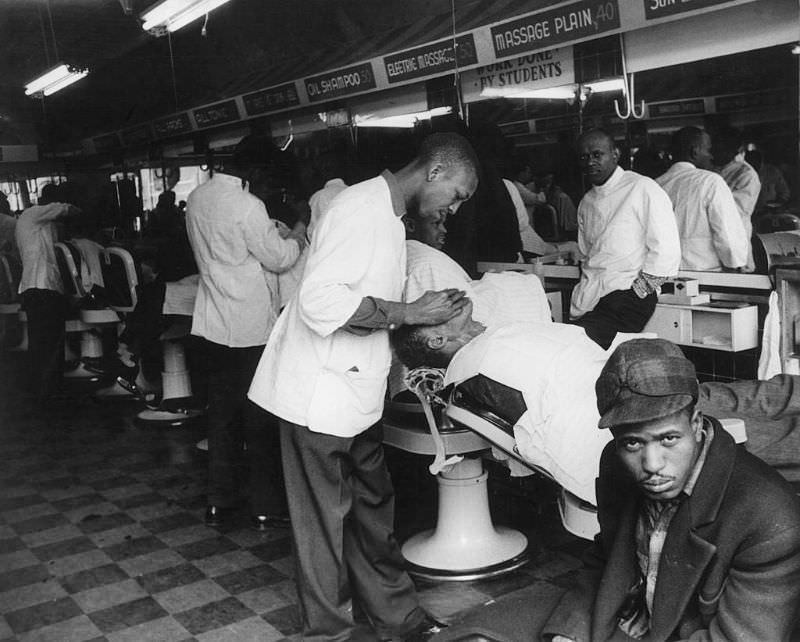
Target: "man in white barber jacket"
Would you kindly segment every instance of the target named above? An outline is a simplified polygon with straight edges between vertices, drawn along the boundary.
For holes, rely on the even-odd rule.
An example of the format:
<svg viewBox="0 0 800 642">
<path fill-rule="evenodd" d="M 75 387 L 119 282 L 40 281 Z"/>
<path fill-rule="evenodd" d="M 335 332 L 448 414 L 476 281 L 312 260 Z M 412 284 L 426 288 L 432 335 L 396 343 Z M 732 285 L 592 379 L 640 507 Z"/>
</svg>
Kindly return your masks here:
<svg viewBox="0 0 800 642">
<path fill-rule="evenodd" d="M 405 232 L 401 217 L 408 211 L 455 208 L 471 197 L 477 186 L 477 161 L 467 141 L 457 134 L 434 134 L 425 139 L 415 160 L 395 173 L 387 172 L 342 191 L 333 201 L 314 234 L 303 281 L 276 324 L 250 387 L 249 399 L 279 417 L 286 486 L 295 544 L 299 600 L 304 640 L 421 640 L 436 630 L 436 623 L 421 609 L 393 533 L 393 487 L 383 458 L 381 416 L 391 357 L 387 329 L 408 323 L 436 324 L 454 317 L 467 302 L 462 291 L 454 289 L 426 293 L 416 301 L 401 304 L 405 271 Z M 352 600 L 357 600 L 370 621 L 372 631 L 354 624 Z"/>
</svg>

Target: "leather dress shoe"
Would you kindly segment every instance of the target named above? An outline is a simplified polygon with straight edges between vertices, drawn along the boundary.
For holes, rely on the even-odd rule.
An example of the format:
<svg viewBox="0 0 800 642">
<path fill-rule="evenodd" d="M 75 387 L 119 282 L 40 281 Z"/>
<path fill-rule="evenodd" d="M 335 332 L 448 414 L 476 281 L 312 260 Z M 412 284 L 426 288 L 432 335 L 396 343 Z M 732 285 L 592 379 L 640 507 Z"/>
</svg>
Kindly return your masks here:
<svg viewBox="0 0 800 642">
<path fill-rule="evenodd" d="M 254 530 L 261 531 L 265 531 L 272 528 L 286 528 L 290 526 L 290 519 L 288 515 L 276 514 L 266 514 L 264 515 L 253 515 L 251 518 L 251 525 Z"/>
<path fill-rule="evenodd" d="M 383 639 L 382 642 L 425 642 L 448 627 L 447 624 L 437 621 L 431 615 L 427 615 L 415 628 L 401 635 Z"/>
<path fill-rule="evenodd" d="M 214 505 L 210 505 L 206 507 L 204 522 L 208 526 L 220 526 L 227 522 L 229 522 L 237 510 L 236 507 L 223 507 Z"/>
</svg>

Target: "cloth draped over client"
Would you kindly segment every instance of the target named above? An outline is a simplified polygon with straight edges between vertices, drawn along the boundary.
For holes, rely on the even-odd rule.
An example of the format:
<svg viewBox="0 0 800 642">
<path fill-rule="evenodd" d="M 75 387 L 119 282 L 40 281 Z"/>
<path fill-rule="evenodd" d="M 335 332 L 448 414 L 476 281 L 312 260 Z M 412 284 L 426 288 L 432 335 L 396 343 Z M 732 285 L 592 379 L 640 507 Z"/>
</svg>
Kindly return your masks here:
<svg viewBox="0 0 800 642">
<path fill-rule="evenodd" d="M 584 500 L 596 505 L 595 481 L 598 462 L 609 437 L 596 429 L 599 418 L 596 405 L 595 382 L 610 354 L 588 338 L 582 328 L 564 324 L 542 322 L 509 325 L 486 331 L 456 353 L 446 371 L 445 385 L 457 384 L 474 398 L 514 425 L 514 434 L 518 452 L 525 461 L 545 470 L 565 489 Z M 511 467 L 512 475 L 531 474 L 527 469 L 512 460 Z"/>
<path fill-rule="evenodd" d="M 551 321 L 551 311 L 541 282 L 536 275 L 512 272 L 486 273 L 480 280 L 472 280 L 459 264 L 443 252 L 416 240 L 406 240 L 407 260 L 407 277 L 404 289 L 404 301 L 414 301 L 426 292 L 454 288 L 464 291 L 473 304 L 472 318 L 490 329 L 514 323 Z M 389 394 L 392 399 L 406 388 L 402 379 L 407 371 L 398 360 L 394 357 L 389 377 Z"/>
</svg>

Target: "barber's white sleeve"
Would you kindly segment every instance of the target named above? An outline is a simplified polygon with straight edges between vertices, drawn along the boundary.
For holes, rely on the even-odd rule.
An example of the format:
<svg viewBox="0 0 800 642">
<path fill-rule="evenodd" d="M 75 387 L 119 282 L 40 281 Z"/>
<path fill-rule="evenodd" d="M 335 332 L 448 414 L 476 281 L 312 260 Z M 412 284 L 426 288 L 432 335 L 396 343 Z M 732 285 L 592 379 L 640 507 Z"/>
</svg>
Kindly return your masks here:
<svg viewBox="0 0 800 642">
<path fill-rule="evenodd" d="M 647 191 L 645 206 L 640 213 L 645 230 L 645 240 L 647 251 L 642 269 L 644 273 L 655 276 L 670 277 L 677 274 L 681 258 L 680 239 L 676 220 L 671 201 L 665 191 L 654 183 Z M 581 247 L 582 253 L 585 248 Z"/>
<path fill-rule="evenodd" d="M 293 239 L 285 239 L 281 237 L 278 227 L 273 220 L 269 218 L 267 211 L 263 204 L 259 202 L 247 214 L 243 219 L 244 235 L 245 242 L 248 250 L 261 264 L 264 268 L 271 272 L 280 273 L 290 268 L 298 259 L 300 252 L 299 244 Z"/>
<path fill-rule="evenodd" d="M 380 249 L 374 247 L 375 241 L 370 229 L 366 229 L 360 223 L 360 219 L 332 209 L 321 221 L 312 241 L 312 250 L 309 256 L 299 295 L 299 313 L 302 320 L 313 332 L 324 337 L 343 327 L 358 308 L 364 297 L 356 286 L 364 277 L 371 263 L 371 254 Z"/>
</svg>

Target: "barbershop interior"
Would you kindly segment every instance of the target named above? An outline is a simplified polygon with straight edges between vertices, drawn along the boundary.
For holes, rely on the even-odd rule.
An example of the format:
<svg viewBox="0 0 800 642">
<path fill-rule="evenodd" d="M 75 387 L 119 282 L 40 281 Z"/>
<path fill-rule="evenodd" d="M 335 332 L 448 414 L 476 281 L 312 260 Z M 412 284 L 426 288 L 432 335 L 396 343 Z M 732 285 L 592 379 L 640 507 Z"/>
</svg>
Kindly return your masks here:
<svg viewBox="0 0 800 642">
<path fill-rule="evenodd" d="M 0 641 L 218 642 L 308 640 L 487 641 L 693 640 L 759 642 L 800 641 L 800 3 L 790 0 L 0 0 Z M 584 604 L 586 576 L 595 590 Z"/>
</svg>

